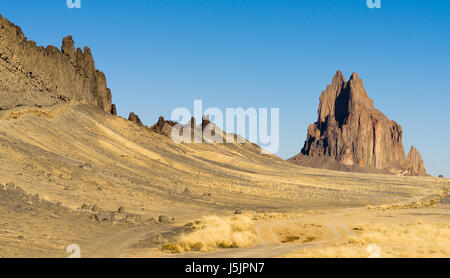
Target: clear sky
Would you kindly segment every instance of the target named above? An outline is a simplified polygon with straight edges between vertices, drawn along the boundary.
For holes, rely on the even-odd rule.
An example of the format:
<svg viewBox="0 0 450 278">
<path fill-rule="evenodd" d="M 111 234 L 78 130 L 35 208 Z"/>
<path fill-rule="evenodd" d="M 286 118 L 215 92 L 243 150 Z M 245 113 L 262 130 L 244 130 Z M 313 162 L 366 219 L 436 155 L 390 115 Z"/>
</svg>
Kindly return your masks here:
<svg viewBox="0 0 450 278">
<path fill-rule="evenodd" d="M 450 0 L 381 0 L 382 9 L 368 9 L 365 0 L 182 0 L 82 0 L 82 9 L 67 9 L 66 0 L 31 1 L 27 0 L 1 0 L 0 13 L 21 27 L 27 37 L 44 46 L 51 44 L 59 47 L 64 36 L 73 35 L 77 47 L 89 46 L 93 52 L 97 67 L 105 73 L 120 115 L 125 116 L 134 110 L 148 126 L 156 121 L 160 114 L 169 119 L 172 109 L 181 106 L 192 109 L 194 99 L 202 99 L 205 107 L 280 107 L 280 137 L 281 145 L 278 155 L 286 159 L 297 154 L 303 146 L 308 125 L 316 120 L 319 96 L 339 68 L 347 78 L 356 71 L 363 80 L 367 91 L 378 109 L 402 125 L 406 152 L 412 144 L 420 150 L 429 173 L 450 175 Z"/>
</svg>

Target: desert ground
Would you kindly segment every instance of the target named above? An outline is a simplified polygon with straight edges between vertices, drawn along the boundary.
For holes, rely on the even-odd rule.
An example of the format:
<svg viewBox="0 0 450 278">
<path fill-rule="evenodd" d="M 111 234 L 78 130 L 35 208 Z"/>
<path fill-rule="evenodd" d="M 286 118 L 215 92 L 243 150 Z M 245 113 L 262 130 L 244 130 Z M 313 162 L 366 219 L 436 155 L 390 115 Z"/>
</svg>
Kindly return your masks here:
<svg viewBox="0 0 450 278">
<path fill-rule="evenodd" d="M 450 257 L 450 180 L 445 178 L 417 177 L 341 172 L 296 166 L 272 155 L 262 155 L 258 146 L 247 142 L 243 144 L 176 144 L 169 138 L 88 105 L 77 103 L 66 103 L 50 108 L 34 108 L 22 107 L 0 112 L 0 257 L 68 257 L 67 246 L 77 244 L 83 257 L 333 257 Z"/>
</svg>

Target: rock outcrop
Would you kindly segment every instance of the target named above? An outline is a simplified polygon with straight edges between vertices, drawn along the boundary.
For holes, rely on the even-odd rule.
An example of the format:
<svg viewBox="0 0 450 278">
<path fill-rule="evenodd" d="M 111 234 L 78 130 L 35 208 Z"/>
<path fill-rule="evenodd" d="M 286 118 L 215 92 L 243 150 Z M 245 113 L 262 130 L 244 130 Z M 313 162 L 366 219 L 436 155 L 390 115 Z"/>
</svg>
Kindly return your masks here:
<svg viewBox="0 0 450 278">
<path fill-rule="evenodd" d="M 110 111 L 113 116 L 117 116 L 117 109 L 115 104 L 112 104 L 111 107 L 111 111 Z"/>
<path fill-rule="evenodd" d="M 368 96 L 363 85 L 363 81 L 354 72 L 348 82 L 339 70 L 333 78 L 332 82 L 321 95 L 317 122 L 309 126 L 306 141 L 300 155 L 314 158 L 325 157 L 330 157 L 344 166 L 382 170 L 395 170 L 391 173 L 411 169 L 412 174 L 419 175 L 427 175 L 418 151 L 414 149 L 411 154 L 411 158 L 407 161 L 402 141 L 402 127 L 394 121 L 389 120 L 385 115 L 375 108 L 373 102 Z M 302 160 L 294 158 L 289 160 L 293 162 Z"/>
<path fill-rule="evenodd" d="M 424 165 L 424 162 L 418 150 L 413 146 L 412 146 L 408 154 L 407 159 L 408 174 L 416 176 L 426 176 L 428 175 Z"/>
<path fill-rule="evenodd" d="M 132 112 L 129 115 L 128 120 L 138 125 L 139 126 L 143 127 L 144 125 L 140 119 L 138 115 L 137 115 Z"/>
<path fill-rule="evenodd" d="M 111 93 L 107 86 L 105 75 L 96 69 L 91 51 L 88 47 L 75 49 L 74 42 L 71 35 L 63 39 L 61 50 L 53 46 L 36 46 L 35 42 L 26 38 L 19 27 L 11 23 L 6 19 L 0 16 L 0 110 L 5 110 L 21 106 L 46 107 L 62 102 L 73 100 L 83 103 L 94 105 L 108 112 L 111 112 Z"/>
<path fill-rule="evenodd" d="M 168 136 L 169 135 L 171 134 L 172 128 L 172 127 L 176 125 L 178 123 L 171 121 L 167 121 L 163 118 L 165 117 L 160 116 L 157 123 L 150 127 L 150 130 L 159 134 Z"/>
</svg>

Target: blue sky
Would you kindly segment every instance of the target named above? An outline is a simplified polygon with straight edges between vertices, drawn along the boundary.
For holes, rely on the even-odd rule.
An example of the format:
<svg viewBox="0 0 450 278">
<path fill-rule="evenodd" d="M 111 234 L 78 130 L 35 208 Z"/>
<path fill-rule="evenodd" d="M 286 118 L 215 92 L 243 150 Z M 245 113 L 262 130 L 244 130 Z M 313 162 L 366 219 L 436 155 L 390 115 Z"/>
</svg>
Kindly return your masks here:
<svg viewBox="0 0 450 278">
<path fill-rule="evenodd" d="M 0 14 L 21 27 L 27 37 L 44 46 L 51 44 L 59 47 L 64 36 L 73 35 L 77 47 L 89 46 L 93 52 L 97 67 L 106 74 L 119 114 L 127 116 L 130 111 L 136 112 L 146 124 L 155 123 L 159 115 L 169 118 L 172 110 L 180 106 L 192 109 L 194 99 L 202 99 L 205 107 L 280 107 L 280 156 L 287 159 L 299 152 L 306 137 L 307 125 L 316 121 L 319 96 L 339 68 L 347 78 L 356 71 L 363 80 L 367 91 L 378 109 L 402 125 L 406 152 L 412 144 L 421 152 L 430 173 L 450 176 L 450 74 L 450 1 L 381 0 L 382 9 L 368 9 L 365 0 L 208 0 L 141 0 L 129 1 L 82 0 L 82 9 L 67 9 L 65 0 L 34 1 L 26 0 L 2 0 Z"/>
</svg>

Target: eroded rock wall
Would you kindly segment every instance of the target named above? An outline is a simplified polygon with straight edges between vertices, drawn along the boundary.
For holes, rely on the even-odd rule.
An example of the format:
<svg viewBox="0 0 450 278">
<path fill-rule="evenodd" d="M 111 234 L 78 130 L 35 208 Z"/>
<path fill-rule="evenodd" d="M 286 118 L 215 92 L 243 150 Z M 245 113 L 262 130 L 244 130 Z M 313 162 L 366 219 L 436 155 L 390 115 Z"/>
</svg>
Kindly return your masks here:
<svg viewBox="0 0 450 278">
<path fill-rule="evenodd" d="M 70 36 L 63 39 L 61 51 L 54 46 L 40 47 L 35 42 L 26 38 L 19 27 L 11 23 L 6 19 L 0 16 L 0 110 L 5 110 L 20 106 L 44 107 L 53 105 L 60 102 L 75 100 L 83 103 L 95 105 L 106 111 L 111 111 L 111 93 L 107 86 L 105 75 L 96 69 L 91 50 L 87 47 L 83 49 L 75 49 L 73 40 Z"/>
</svg>

